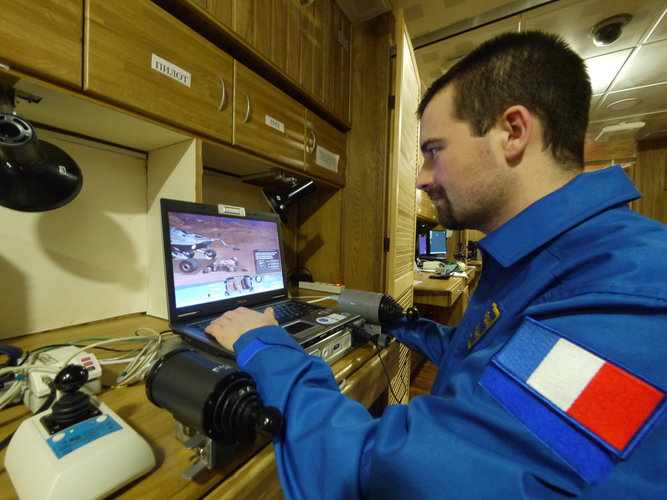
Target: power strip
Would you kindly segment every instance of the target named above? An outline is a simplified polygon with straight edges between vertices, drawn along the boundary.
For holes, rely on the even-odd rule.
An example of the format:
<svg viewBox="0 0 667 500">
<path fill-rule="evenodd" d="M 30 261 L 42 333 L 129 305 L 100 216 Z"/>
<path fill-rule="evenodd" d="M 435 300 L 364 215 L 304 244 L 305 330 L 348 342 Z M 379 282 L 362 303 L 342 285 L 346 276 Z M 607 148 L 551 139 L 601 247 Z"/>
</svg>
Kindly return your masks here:
<svg viewBox="0 0 667 500">
<path fill-rule="evenodd" d="M 339 294 L 345 289 L 345 285 L 339 285 L 330 283 L 316 282 L 309 282 L 299 281 L 299 288 L 304 289 L 317 291 L 334 294 Z"/>
</svg>

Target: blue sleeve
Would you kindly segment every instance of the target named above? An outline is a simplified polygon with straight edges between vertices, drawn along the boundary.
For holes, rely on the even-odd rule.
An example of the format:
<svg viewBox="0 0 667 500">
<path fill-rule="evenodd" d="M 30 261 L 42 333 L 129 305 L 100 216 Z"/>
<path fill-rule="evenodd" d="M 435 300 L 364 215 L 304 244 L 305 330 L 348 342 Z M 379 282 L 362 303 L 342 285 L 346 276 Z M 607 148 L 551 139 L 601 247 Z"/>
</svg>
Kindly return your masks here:
<svg viewBox="0 0 667 500">
<path fill-rule="evenodd" d="M 507 420 L 497 404 L 476 384 L 464 380 L 458 390 L 472 392 L 467 405 L 454 404 L 446 398 L 425 395 L 415 398 L 408 404 L 387 407 L 381 419 L 373 419 L 362 405 L 341 394 L 329 366 L 320 359 L 306 354 L 282 328 L 270 326 L 251 331 L 242 337 L 234 346 L 240 359 L 248 349 L 253 353 L 245 358 L 242 368 L 252 375 L 265 405 L 275 406 L 283 413 L 285 423 L 282 435 L 274 439 L 275 455 L 284 495 L 289 499 L 424 498 L 443 498 L 448 490 L 455 498 L 558 498 L 558 488 L 573 490 L 572 482 L 565 481 L 546 465 L 533 465 L 504 452 L 524 446 L 532 451 L 536 464 L 547 464 L 554 459 L 529 437 L 523 437 L 524 443 L 514 441 L 514 435 L 495 435 L 495 420 Z M 552 490 L 549 484 L 559 485 Z"/>
<path fill-rule="evenodd" d="M 388 325 L 384 325 L 383 329 L 411 349 L 423 355 L 438 366 L 445 354 L 456 329 L 456 327 L 442 325 L 426 319 L 422 318 L 414 322 L 409 322 L 405 317 L 400 320 Z"/>
</svg>

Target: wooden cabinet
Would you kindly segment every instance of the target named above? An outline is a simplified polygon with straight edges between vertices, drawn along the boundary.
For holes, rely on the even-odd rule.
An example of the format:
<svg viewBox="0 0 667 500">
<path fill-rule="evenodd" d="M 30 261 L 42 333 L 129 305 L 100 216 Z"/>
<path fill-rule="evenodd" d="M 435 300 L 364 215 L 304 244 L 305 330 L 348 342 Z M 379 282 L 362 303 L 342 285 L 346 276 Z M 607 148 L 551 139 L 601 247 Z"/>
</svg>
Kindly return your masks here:
<svg viewBox="0 0 667 500">
<path fill-rule="evenodd" d="M 346 135 L 310 111 L 306 111 L 306 121 L 305 172 L 311 176 L 328 180 L 337 185 L 345 186 L 346 160 Z"/>
<path fill-rule="evenodd" d="M 18 71 L 36 75 L 72 87 L 81 88 L 82 62 L 83 14 L 83 0 L 45 0 L 38 2 L 27 0 L 0 0 L 0 63 Z"/>
<path fill-rule="evenodd" d="M 319 0 L 301 8 L 300 45 L 300 67 L 298 83 L 335 114 L 345 120 L 349 121 L 350 50 L 350 24 L 334 0 Z"/>
<path fill-rule="evenodd" d="M 330 71 L 325 74 L 325 83 L 330 90 L 329 99 L 325 99 L 325 103 L 331 107 L 334 113 L 349 122 L 350 116 L 351 58 L 350 54 L 351 34 L 351 25 L 349 21 L 338 7 L 334 5 L 332 20 L 332 29 L 328 35 L 332 38 L 331 51 L 331 58 L 329 64 Z"/>
<path fill-rule="evenodd" d="M 350 35 L 351 25 L 334 0 L 319 0 L 304 7 L 299 0 L 206 0 L 205 7 L 221 24 L 230 29 L 258 56 L 291 80 L 343 121 L 349 121 L 350 54 Z"/>
<path fill-rule="evenodd" d="M 113 2 L 102 0 L 90 0 L 87 11 L 86 70 L 84 81 L 84 91 L 102 99 L 196 133 L 230 143 L 232 133 L 232 113 L 230 103 L 232 92 L 233 61 L 231 57 L 187 27 L 148 0 L 121 0 Z"/>
<path fill-rule="evenodd" d="M 417 202 L 417 216 L 424 219 L 437 223 L 438 219 L 437 208 L 435 204 L 431 199 L 425 192 L 420 190 L 416 190 Z"/>
<path fill-rule="evenodd" d="M 346 147 L 346 135 L 250 70 L 239 62 L 235 62 L 234 97 L 234 127 L 233 144 L 248 151 L 274 161 L 295 171 L 305 171 L 310 178 L 321 179 L 340 186 L 345 185 Z"/>
<path fill-rule="evenodd" d="M 234 18 L 233 14 L 234 10 L 234 2 L 231 0 L 226 0 L 222 1 L 218 0 L 195 0 L 198 4 L 210 11 L 217 20 L 230 29 L 232 29 L 234 24 Z"/>
<path fill-rule="evenodd" d="M 236 61 L 234 83 L 234 127 L 233 144 L 246 150 L 297 170 L 304 170 L 305 126 L 305 108 L 299 103 L 241 64 Z"/>
</svg>

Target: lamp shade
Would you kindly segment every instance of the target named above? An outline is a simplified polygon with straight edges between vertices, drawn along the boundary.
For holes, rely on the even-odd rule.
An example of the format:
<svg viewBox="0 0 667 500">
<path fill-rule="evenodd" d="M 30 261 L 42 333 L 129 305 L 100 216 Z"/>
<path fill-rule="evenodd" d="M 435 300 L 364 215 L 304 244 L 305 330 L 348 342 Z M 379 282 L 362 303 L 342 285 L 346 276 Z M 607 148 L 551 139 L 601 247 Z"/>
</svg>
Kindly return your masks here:
<svg viewBox="0 0 667 500">
<path fill-rule="evenodd" d="M 60 148 L 50 143 L 38 140 L 34 129 L 30 123 L 14 113 L 0 113 L 0 205 L 16 210 L 30 212 L 44 211 L 61 207 L 75 198 L 82 186 L 82 177 L 81 170 L 73 159 Z"/>
<path fill-rule="evenodd" d="M 272 208 L 280 217 L 282 222 L 286 224 L 288 217 L 288 213 L 290 206 L 316 190 L 315 182 L 311 180 L 307 180 L 288 191 L 282 192 L 277 192 L 272 190 L 264 189 L 263 191 Z"/>
</svg>

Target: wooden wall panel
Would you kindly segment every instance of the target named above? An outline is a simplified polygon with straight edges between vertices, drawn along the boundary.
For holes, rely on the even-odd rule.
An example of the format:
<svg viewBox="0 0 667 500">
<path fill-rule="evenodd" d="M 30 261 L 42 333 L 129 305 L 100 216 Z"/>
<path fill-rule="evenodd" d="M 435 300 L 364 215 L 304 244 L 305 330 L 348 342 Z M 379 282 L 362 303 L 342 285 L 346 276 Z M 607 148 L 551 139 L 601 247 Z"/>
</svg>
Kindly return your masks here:
<svg viewBox="0 0 667 500">
<path fill-rule="evenodd" d="M 638 143 L 637 165 L 634 170 L 634 178 L 635 184 L 644 197 L 632 203 L 633 210 L 663 223 L 667 223 L 667 170 L 667 139 L 662 138 L 650 141 L 642 141 Z"/>
<path fill-rule="evenodd" d="M 390 40 L 393 27 L 393 18 L 390 13 L 370 21 L 353 25 L 351 38 L 352 74 L 365 76 L 352 78 L 351 107 L 352 130 L 348 132 L 347 177 L 346 187 L 342 191 L 342 214 L 341 281 L 350 287 L 365 290 L 381 291 L 384 287 L 383 266 L 384 253 L 383 248 L 384 229 L 386 217 L 386 177 L 388 141 L 388 121 L 389 117 L 388 102 L 390 75 Z"/>
<path fill-rule="evenodd" d="M 315 281 L 334 283 L 341 283 L 341 227 L 342 193 L 338 190 L 319 190 L 309 195 L 298 203 L 298 209 L 299 223 L 296 235 L 297 255 L 297 267 L 305 267 L 311 272 Z"/>
</svg>

